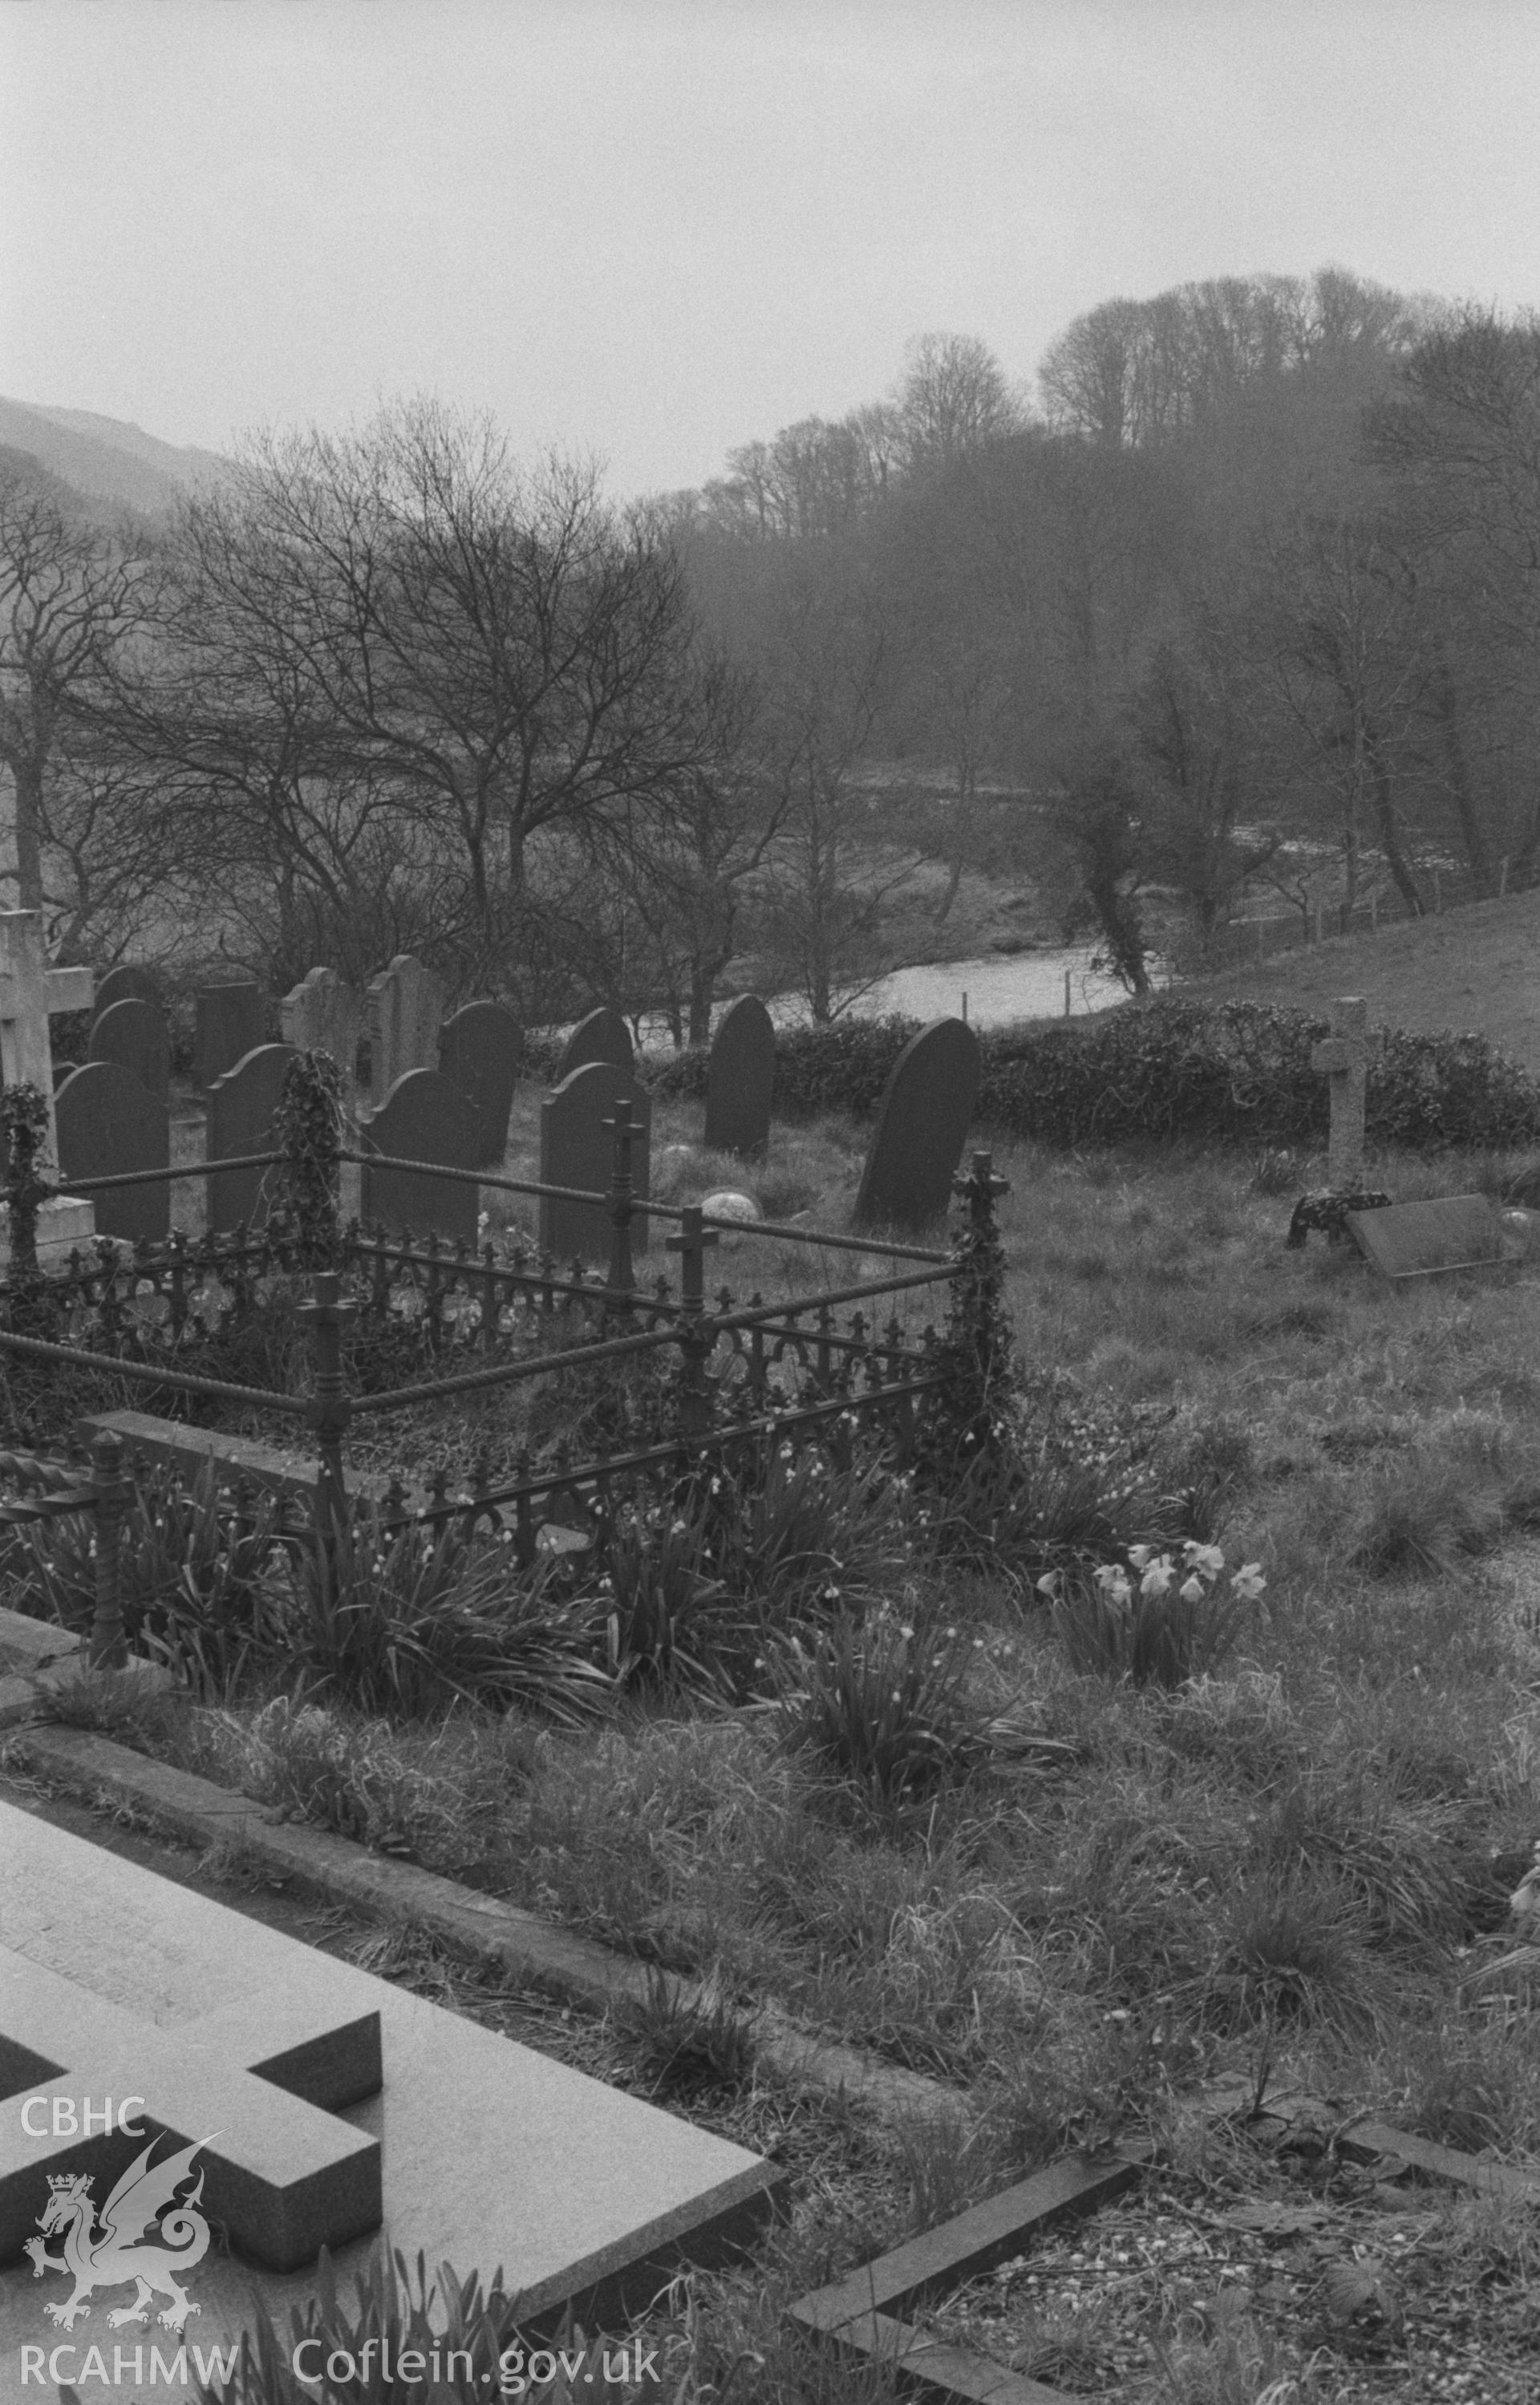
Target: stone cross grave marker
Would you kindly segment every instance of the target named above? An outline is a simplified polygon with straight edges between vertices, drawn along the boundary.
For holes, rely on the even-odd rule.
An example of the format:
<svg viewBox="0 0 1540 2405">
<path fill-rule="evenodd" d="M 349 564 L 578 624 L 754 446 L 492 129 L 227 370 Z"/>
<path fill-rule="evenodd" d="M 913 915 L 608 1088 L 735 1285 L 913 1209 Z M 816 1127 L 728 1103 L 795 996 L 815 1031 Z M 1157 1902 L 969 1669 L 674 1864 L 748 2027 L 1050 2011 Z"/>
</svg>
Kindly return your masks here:
<svg viewBox="0 0 1540 2405">
<path fill-rule="evenodd" d="M 115 1061 L 95 1060 L 71 1073 L 61 1084 L 55 1100 L 61 1176 L 93 1204 L 97 1233 L 133 1243 L 165 1239 L 170 1230 L 170 1185 L 163 1181 L 92 1194 L 92 1178 L 170 1167 L 170 1116 L 165 1095 L 154 1096 Z"/>
<path fill-rule="evenodd" d="M 291 2271 L 313 2261 L 322 2244 L 331 2248 L 377 2229 L 383 2213 L 379 2142 L 337 2117 L 339 2110 L 378 2091 L 381 2082 L 379 2016 L 308 2003 L 301 1994 L 269 1990 L 165 2030 L 33 1959 L 0 1946 L 0 2052 L 8 2091 L 48 2100 L 23 2119 L 19 2112 L 0 2112 L 0 2261 L 14 2260 L 37 2220 L 40 2174 L 91 2173 L 99 2202 L 151 2134 L 54 2130 L 53 2099 L 142 2099 L 142 2118 L 175 2146 L 197 2146 L 204 2173 L 203 2201 L 240 2250 L 273 2271 Z"/>
<path fill-rule="evenodd" d="M 360 1149 L 467 1171 L 477 1168 L 478 1127 L 472 1107 L 461 1091 L 435 1069 L 421 1068 L 407 1072 L 392 1089 L 385 1105 L 364 1124 Z M 366 1228 L 383 1225 L 394 1233 L 408 1228 L 417 1236 L 431 1231 L 450 1242 L 476 1243 L 480 1189 L 473 1183 L 376 1166 L 366 1160 L 362 1173 L 360 1217 Z"/>
<path fill-rule="evenodd" d="M 261 990 L 253 980 L 225 983 L 200 990 L 195 996 L 194 1080 L 200 1090 L 207 1094 L 217 1082 L 263 1041 L 263 1005 Z"/>
<path fill-rule="evenodd" d="M 48 1024 L 49 1017 L 91 1008 L 93 976 L 90 967 L 50 968 L 46 961 L 41 913 L 35 911 L 4 911 L 0 913 L 0 1086 L 32 1084 L 45 1099 L 47 1120 L 40 1167 L 45 1177 L 54 1177 L 59 1160 L 51 1048 Z M 80 1199 L 62 1196 L 41 1206 L 37 1233 L 39 1259 L 46 1259 L 91 1240 L 93 1225 L 90 1203 Z M 8 1260 L 8 1233 L 3 1254 Z"/>
<path fill-rule="evenodd" d="M 216 1082 L 209 1094 L 205 1139 L 207 1226 L 211 1232 L 227 1232 L 244 1222 L 254 1230 L 266 1222 L 277 1168 L 219 1169 L 219 1161 L 276 1149 L 276 1115 L 289 1064 L 297 1056 L 292 1047 L 281 1045 L 259 1045 Z"/>
<path fill-rule="evenodd" d="M 88 1056 L 91 1061 L 115 1063 L 135 1078 L 147 1092 L 163 1102 L 169 1097 L 170 1071 L 170 1035 L 164 1013 L 157 1004 L 132 995 L 110 1005 L 96 1015 L 91 1033 Z"/>
<path fill-rule="evenodd" d="M 94 973 L 88 967 L 49 968 L 45 956 L 41 913 L 35 911 L 4 911 L 0 913 L 0 1086 L 32 1083 L 44 1097 L 49 1113 L 44 1160 L 50 1171 L 58 1162 L 53 1116 L 53 1074 L 48 1021 L 50 1017 L 91 1008 Z"/>
<path fill-rule="evenodd" d="M 765 2222 L 781 2174 L 742 2148 L 16 1808 L 0 1806 L 0 1914 L 9 1977 L 0 1980 L 0 2137 L 6 2243 L 0 2249 L 0 2360 L 14 2378 L 23 2347 L 67 2352 L 17 2396 L 51 2394 L 61 2380 L 91 2405 L 151 2389 L 112 2386 L 115 2340 L 133 2347 L 229 2344 L 251 2325 L 254 2295 L 279 2333 L 317 2297 L 315 2268 L 261 2268 L 315 2240 L 322 2203 L 338 2215 L 330 2248 L 339 2295 L 391 2250 L 488 2282 L 500 2266 L 525 2330 L 547 2328 L 567 2306 L 586 2328 L 614 2328 L 616 2312 L 641 2312 L 680 2266 L 740 2255 Z M 213 2207 L 217 2156 L 230 2187 L 218 2216 L 246 2215 L 227 2252 L 216 2241 L 178 2275 L 197 2314 L 175 2338 L 151 2320 L 115 2329 L 107 2316 L 134 2303 L 133 2281 L 103 2275 L 88 2319 L 62 2328 L 46 2310 L 71 2297 L 70 2278 L 52 2268 L 37 2278 L 21 2250 L 34 2239 L 58 2262 L 61 2238 L 39 2230 L 54 2177 L 91 2173 L 98 2206 L 113 2187 L 114 2164 L 90 2159 L 104 2139 L 53 2138 L 53 2099 L 103 2115 L 107 2096 L 147 2098 L 144 2120 L 198 2146 Z M 82 2377 L 92 2341 L 104 2346 L 105 2373 Z M 23 2145 L 22 2110 L 36 2096 L 27 2118 L 49 2133 Z M 146 2250 L 162 2261 L 171 2242 L 150 2228 Z M 120 2168 L 143 2148 L 114 2134 Z"/>
<path fill-rule="evenodd" d="M 1363 1185 L 1365 1141 L 1366 1071 L 1372 1048 L 1367 1028 L 1367 1004 L 1364 998 L 1342 997 L 1334 1005 L 1332 1035 L 1315 1045 L 1311 1053 L 1311 1068 L 1329 1076 L 1330 1121 L 1327 1183 L 1334 1192 L 1354 1190 Z"/>
<path fill-rule="evenodd" d="M 776 1059 L 775 1028 L 763 1002 L 756 995 L 741 995 L 728 1006 L 713 1036 L 709 1055 L 705 1129 L 706 1146 L 752 1160 L 763 1157 L 769 1140 Z"/>
<path fill-rule="evenodd" d="M 137 999 L 159 1005 L 161 995 L 155 979 L 149 972 L 135 963 L 120 963 L 106 972 L 97 983 L 94 997 L 94 1012 L 97 1019 L 107 1009 L 125 999 Z"/>
<path fill-rule="evenodd" d="M 559 1086 L 577 1069 L 597 1062 L 611 1062 L 630 1075 L 634 1068 L 634 1049 L 630 1033 L 621 1013 L 607 1005 L 589 1013 L 570 1033 L 557 1064 L 556 1082 Z"/>
<path fill-rule="evenodd" d="M 363 1004 L 357 991 L 334 969 L 317 965 L 287 993 L 279 1006 L 283 1040 L 297 1049 L 325 1051 L 342 1073 L 345 1101 L 355 1076 Z"/>
<path fill-rule="evenodd" d="M 922 1231 L 945 1214 L 976 1100 L 981 1068 L 977 1037 L 965 1020 L 948 1017 L 933 1022 L 909 1041 L 894 1065 L 883 1095 L 857 1198 L 853 1223 L 860 1228 L 890 1227 L 911 1232 Z"/>
<path fill-rule="evenodd" d="M 503 1006 L 485 999 L 466 1006 L 446 1021 L 440 1035 L 439 1061 L 440 1070 L 465 1097 L 474 1113 L 477 1130 L 476 1166 L 497 1167 L 504 1158 L 523 1039 L 517 1020 Z"/>
<path fill-rule="evenodd" d="M 1500 1217 L 1487 1195 L 1470 1194 L 1392 1205 L 1347 1215 L 1346 1225 L 1363 1255 L 1379 1273 L 1392 1282 L 1462 1269 L 1498 1266 L 1507 1261 Z"/>
<path fill-rule="evenodd" d="M 638 1202 L 650 1198 L 651 1101 L 637 1086 L 632 1072 L 609 1061 L 589 1062 L 565 1077 L 540 1105 L 540 1183 L 607 1192 L 611 1185 L 614 1153 L 613 1132 L 608 1125 L 622 1100 L 628 1102 L 636 1130 L 632 1151 L 632 1187 Z M 576 1202 L 542 1196 L 539 1201 L 539 1242 L 541 1251 L 553 1254 L 561 1264 L 572 1259 L 609 1263 L 613 1224 L 604 1204 Z M 650 1218 L 640 1214 L 630 1222 L 632 1251 L 644 1253 L 649 1247 Z"/>
<path fill-rule="evenodd" d="M 413 954 L 396 955 L 385 969 L 370 981 L 366 995 L 366 1015 L 371 1060 L 369 1097 L 374 1110 L 383 1109 L 397 1080 L 413 1070 L 437 1068 L 439 1037 L 443 1013 L 443 992 L 439 979 Z"/>
</svg>

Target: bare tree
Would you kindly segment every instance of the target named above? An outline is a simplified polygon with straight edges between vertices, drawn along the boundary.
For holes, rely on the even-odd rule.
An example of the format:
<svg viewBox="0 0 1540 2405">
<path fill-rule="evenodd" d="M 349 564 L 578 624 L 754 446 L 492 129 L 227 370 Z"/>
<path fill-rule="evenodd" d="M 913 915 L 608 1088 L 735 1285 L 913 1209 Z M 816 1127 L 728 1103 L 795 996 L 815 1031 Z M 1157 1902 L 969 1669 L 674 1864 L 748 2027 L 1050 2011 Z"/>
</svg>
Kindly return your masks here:
<svg viewBox="0 0 1540 2405">
<path fill-rule="evenodd" d="M 101 678 L 112 653 L 136 621 L 142 599 L 142 565 L 127 537 L 107 534 L 73 505 L 69 495 L 22 454 L 0 459 L 0 761 L 10 774 L 14 817 L 15 877 L 21 907 L 40 910 L 49 902 L 45 871 L 50 787 L 72 718 Z"/>
</svg>

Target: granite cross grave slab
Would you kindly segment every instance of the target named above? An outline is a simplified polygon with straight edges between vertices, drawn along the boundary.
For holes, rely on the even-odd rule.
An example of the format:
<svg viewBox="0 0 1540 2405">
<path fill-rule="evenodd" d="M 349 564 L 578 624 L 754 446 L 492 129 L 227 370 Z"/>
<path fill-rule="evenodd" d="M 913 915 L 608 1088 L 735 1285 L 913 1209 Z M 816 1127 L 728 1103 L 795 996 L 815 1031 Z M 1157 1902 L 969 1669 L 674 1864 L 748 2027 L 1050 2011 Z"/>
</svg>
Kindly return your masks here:
<svg viewBox="0 0 1540 2405">
<path fill-rule="evenodd" d="M 589 1013 L 569 1034 L 558 1062 L 556 1084 L 564 1082 L 576 1069 L 598 1062 L 610 1062 L 630 1074 L 634 1067 L 634 1048 L 627 1023 L 619 1012 L 607 1005 Z"/>
<path fill-rule="evenodd" d="M 1481 1193 L 1401 1203 L 1347 1215 L 1346 1225 L 1364 1256 L 1379 1273 L 1393 1281 L 1462 1269 L 1497 1266 L 1508 1259 L 1501 1219 L 1491 1199 Z"/>
<path fill-rule="evenodd" d="M 115 1061 L 95 1060 L 69 1074 L 55 1096 L 61 1177 L 93 1204 L 97 1233 L 133 1243 L 164 1239 L 170 1230 L 170 1185 L 166 1181 L 93 1193 L 92 1178 L 170 1167 L 170 1118 L 165 1094 L 152 1094 Z"/>
<path fill-rule="evenodd" d="M 1363 1185 L 1365 1140 L 1366 1073 L 1371 1052 L 1365 999 L 1343 996 L 1334 1005 L 1332 1035 L 1315 1045 L 1311 1053 L 1311 1068 L 1328 1076 L 1330 1118 L 1327 1179 L 1332 1191 L 1350 1191 Z"/>
<path fill-rule="evenodd" d="M 765 1004 L 756 995 L 740 995 L 726 1008 L 713 1037 L 709 1053 L 705 1129 L 706 1146 L 749 1160 L 761 1158 L 768 1146 L 776 1061 L 775 1029 Z"/>
<path fill-rule="evenodd" d="M 469 1172 L 477 1166 L 478 1123 L 466 1097 L 435 1069 L 418 1068 L 399 1078 L 384 1106 L 364 1124 L 360 1149 Z M 367 1160 L 362 1172 L 360 1217 L 366 1227 L 381 1225 L 393 1231 L 434 1232 L 446 1239 L 474 1244 L 477 1232 L 479 1193 L 475 1183 L 435 1177 L 424 1172 L 378 1167 Z"/>
<path fill-rule="evenodd" d="M 207 1094 L 217 1082 L 263 1042 L 263 1001 L 261 990 L 254 981 L 230 982 L 198 991 L 195 997 L 194 1080 L 200 1090 Z"/>
<path fill-rule="evenodd" d="M 72 2386 L 83 2405 L 168 2388 L 190 2399 L 197 2367 L 161 2381 L 150 2356 L 231 2344 L 251 2325 L 254 2295 L 280 2333 L 316 2288 L 305 2250 L 328 2243 L 341 2293 L 385 2249 L 489 2281 L 499 2269 L 525 2326 L 549 2326 L 567 2305 L 590 2331 L 645 2306 L 679 2268 L 739 2255 L 766 2220 L 780 2174 L 749 2152 L 10 1806 L 0 1806 L 0 2392 L 8 2401 Z M 163 2262 L 174 2244 L 183 2250 L 186 2316 L 161 2327 L 162 2295 L 135 2300 L 133 2271 L 99 2280 L 92 2320 L 61 2326 L 71 2292 L 59 2237 L 39 2231 L 58 2179 L 67 2183 L 53 2231 L 75 2211 L 70 2184 L 89 2176 L 96 2208 L 147 2142 L 119 2131 L 119 2107 L 136 2098 L 131 2123 L 161 2137 L 157 2157 L 189 2148 L 205 2183 L 179 2239 L 136 2250 Z M 117 2345 L 143 2349 L 138 2388 L 115 2386 Z M 208 2225 L 203 2208 L 228 2227 L 231 2247 L 189 2245 Z M 54 2129 L 61 2122 L 94 2116 L 91 2137 Z M 47 2258 L 38 2276 L 22 2254 L 30 2241 Z"/>
<path fill-rule="evenodd" d="M 650 1198 L 651 1102 L 629 1070 L 609 1061 L 592 1061 L 570 1073 L 542 1103 L 540 1112 L 540 1183 L 607 1193 L 612 1181 L 614 1150 L 611 1122 L 621 1101 L 627 1101 L 636 1131 L 632 1149 L 632 1188 L 638 1201 Z M 603 1202 L 586 1203 L 541 1196 L 539 1202 L 539 1239 L 541 1251 L 553 1253 L 562 1264 L 574 1258 L 595 1262 L 609 1262 L 613 1223 Z M 630 1222 L 633 1252 L 648 1250 L 650 1219 L 640 1215 Z"/>
<path fill-rule="evenodd" d="M 440 1035 L 439 1064 L 441 1072 L 464 1096 L 473 1111 L 477 1131 L 476 1166 L 497 1167 L 502 1161 L 507 1146 L 510 1118 L 523 1044 L 518 1021 L 505 1006 L 487 999 L 468 1004 L 446 1021 Z"/>
<path fill-rule="evenodd" d="M 371 1064 L 369 1092 L 373 1108 L 382 1109 L 398 1080 L 413 1070 L 437 1068 L 439 1037 L 443 1013 L 443 992 L 439 979 L 413 954 L 396 955 L 385 969 L 371 980 L 366 995 L 366 1018 Z"/>
<path fill-rule="evenodd" d="M 276 1116 L 289 1065 L 297 1056 L 292 1047 L 282 1045 L 259 1045 L 217 1081 L 209 1093 L 205 1142 L 209 1172 L 206 1181 L 208 1229 L 221 1233 L 244 1223 L 254 1229 L 265 1223 L 276 1182 L 276 1167 L 219 1169 L 219 1161 L 276 1150 Z"/>
<path fill-rule="evenodd" d="M 980 1076 L 980 1054 L 975 1034 L 961 1018 L 936 1020 L 911 1039 L 898 1058 L 885 1089 L 857 1197 L 853 1224 L 859 1227 L 889 1227 L 912 1232 L 922 1231 L 945 1214 L 976 1100 Z"/>
<path fill-rule="evenodd" d="M 170 1037 L 165 1015 L 157 1003 L 129 995 L 99 1012 L 91 1026 L 88 1052 L 90 1061 L 114 1063 L 136 1079 L 147 1093 L 164 1103 L 170 1094 Z"/>
</svg>

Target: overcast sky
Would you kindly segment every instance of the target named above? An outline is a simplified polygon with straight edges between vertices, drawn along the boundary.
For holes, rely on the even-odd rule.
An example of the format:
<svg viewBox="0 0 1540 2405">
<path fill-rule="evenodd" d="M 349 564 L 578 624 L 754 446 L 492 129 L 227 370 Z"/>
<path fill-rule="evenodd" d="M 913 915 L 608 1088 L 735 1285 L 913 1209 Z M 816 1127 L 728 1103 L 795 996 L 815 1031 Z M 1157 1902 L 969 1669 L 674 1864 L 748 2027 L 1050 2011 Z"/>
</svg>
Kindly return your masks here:
<svg viewBox="0 0 1540 2405">
<path fill-rule="evenodd" d="M 806 415 L 836 415 L 893 384 L 908 337 L 931 330 L 979 334 L 1024 379 L 1068 320 L 1113 295 L 1146 296 L 1184 279 L 1339 264 L 1391 285 L 1523 305 L 1540 302 L 1540 15 L 1537 0 L 1231 0 L 1186 7 L 1168 0 L 8 0 L 0 8 L 0 392 L 130 418 L 164 439 L 226 448 L 243 427 L 279 419 L 342 425 L 394 393 L 424 389 L 495 412 L 522 450 L 550 442 L 603 454 L 621 492 L 695 484 L 719 471 L 727 447 Z"/>
</svg>

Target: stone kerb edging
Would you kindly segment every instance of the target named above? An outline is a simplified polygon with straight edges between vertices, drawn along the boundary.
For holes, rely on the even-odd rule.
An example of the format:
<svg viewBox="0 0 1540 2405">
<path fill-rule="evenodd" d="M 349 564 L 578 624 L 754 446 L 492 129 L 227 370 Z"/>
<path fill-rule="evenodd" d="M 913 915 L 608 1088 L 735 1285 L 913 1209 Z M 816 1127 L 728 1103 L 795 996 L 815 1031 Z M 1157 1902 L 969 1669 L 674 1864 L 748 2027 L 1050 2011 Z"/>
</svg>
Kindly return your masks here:
<svg viewBox="0 0 1540 2405">
<path fill-rule="evenodd" d="M 479 1962 L 497 1965 L 520 1985 L 598 2014 L 649 1993 L 649 1965 L 412 1864 L 377 1854 L 334 1833 L 276 1818 L 270 1808 L 190 1773 L 148 1759 L 93 1733 L 32 1721 L 9 1731 L 9 1752 L 77 1793 L 130 1807 L 175 1836 L 202 1847 L 233 1846 L 305 1893 L 373 1919 L 412 1926 Z M 749 2019 L 756 2051 L 773 2068 L 794 2082 L 863 2103 L 881 2118 L 900 2122 L 966 2112 L 966 2100 L 956 2090 L 850 2046 L 804 2031 L 773 2005 Z M 700 1994 L 698 1983 L 679 1977 L 676 1989 L 686 2002 Z"/>
</svg>

